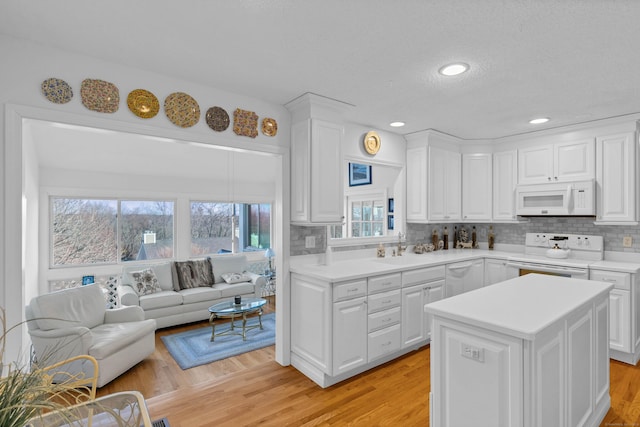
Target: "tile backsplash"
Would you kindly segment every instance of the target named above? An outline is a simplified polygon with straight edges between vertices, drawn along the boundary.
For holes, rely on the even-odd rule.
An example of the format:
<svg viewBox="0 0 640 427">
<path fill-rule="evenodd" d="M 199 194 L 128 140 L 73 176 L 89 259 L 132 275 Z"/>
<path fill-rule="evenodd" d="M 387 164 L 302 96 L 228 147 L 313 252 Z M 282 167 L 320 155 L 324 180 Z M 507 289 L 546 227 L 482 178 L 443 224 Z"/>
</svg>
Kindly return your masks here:
<svg viewBox="0 0 640 427">
<path fill-rule="evenodd" d="M 462 224 L 407 224 L 407 243 L 412 244 L 419 242 L 428 243 L 431 239 L 431 234 L 434 228 L 438 229 L 438 233 L 441 237 L 445 225 L 449 228 L 450 239 L 453 239 L 453 227 L 464 225 L 470 234 L 472 228 L 475 224 L 477 231 L 478 241 L 482 243 L 487 241 L 489 226 L 493 226 L 496 244 L 507 244 L 524 245 L 525 234 L 529 232 L 541 232 L 596 235 L 601 235 L 604 239 L 605 251 L 640 253 L 640 227 L 631 225 L 627 226 L 617 225 L 595 225 L 593 218 L 579 218 L 575 217 L 565 218 L 554 217 L 556 218 L 531 218 L 527 221 L 512 224 L 494 223 Z M 326 226 L 295 226 L 291 225 L 291 256 L 324 253 L 326 246 Z M 316 247 L 312 249 L 305 248 L 305 237 L 311 235 L 316 236 Z M 356 245 L 352 246 L 336 248 L 338 250 L 353 250 L 377 246 L 375 245 Z M 631 248 L 623 248 L 623 236 L 631 236 L 633 243 Z"/>
</svg>

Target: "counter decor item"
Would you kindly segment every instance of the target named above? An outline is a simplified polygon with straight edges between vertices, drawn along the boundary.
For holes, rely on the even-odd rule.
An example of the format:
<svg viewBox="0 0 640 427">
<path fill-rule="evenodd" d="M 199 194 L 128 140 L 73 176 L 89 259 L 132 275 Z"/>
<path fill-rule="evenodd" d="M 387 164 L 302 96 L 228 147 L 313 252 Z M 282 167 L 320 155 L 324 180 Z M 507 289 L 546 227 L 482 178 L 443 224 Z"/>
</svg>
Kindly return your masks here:
<svg viewBox="0 0 640 427">
<path fill-rule="evenodd" d="M 127 99 L 127 106 L 132 113 L 141 118 L 146 119 L 156 116 L 159 111 L 159 102 L 156 96 L 152 92 L 142 89 L 135 89 L 128 94 Z"/>
<path fill-rule="evenodd" d="M 236 134 L 240 136 L 246 136 L 251 138 L 255 138 L 258 134 L 258 116 L 252 111 L 243 110 L 238 107 L 234 112 L 234 124 L 233 129 Z"/>
<path fill-rule="evenodd" d="M 476 228 L 474 225 L 472 228 L 472 248 L 476 248 L 478 247 L 477 240 L 477 235 Z"/>
<path fill-rule="evenodd" d="M 215 106 L 208 109 L 206 113 L 205 118 L 207 124 L 213 131 L 221 132 L 227 129 L 230 123 L 230 119 L 228 114 L 222 107 Z"/>
<path fill-rule="evenodd" d="M 103 80 L 95 79 L 84 79 L 81 85 L 81 97 L 83 105 L 90 110 L 103 113 L 115 113 L 119 107 L 119 89 L 112 83 Z"/>
<path fill-rule="evenodd" d="M 275 119 L 269 118 L 265 118 L 262 122 L 262 133 L 267 136 L 274 137 L 277 133 L 277 123 Z"/>
<path fill-rule="evenodd" d="M 472 243 L 467 241 L 469 238 L 467 230 L 462 226 L 460 230 L 458 235 L 458 239 L 456 243 L 456 248 L 460 249 L 461 248 L 472 248 Z"/>
<path fill-rule="evenodd" d="M 67 103 L 72 99 L 73 95 L 72 89 L 68 83 L 61 79 L 55 78 L 50 78 L 43 81 L 41 85 L 41 89 L 44 96 L 51 102 L 58 104 L 63 104 Z"/>
<path fill-rule="evenodd" d="M 164 103 L 164 108 L 167 118 L 174 124 L 180 127 L 185 128 L 192 127 L 199 121 L 200 115 L 200 109 L 196 100 L 188 94 L 181 92 L 174 92 L 166 97 Z"/>
<path fill-rule="evenodd" d="M 419 242 L 415 244 L 413 248 L 413 252 L 416 254 L 423 254 L 425 251 L 425 245 L 424 245 L 420 242 Z"/>
<path fill-rule="evenodd" d="M 376 256 L 379 258 L 384 258 L 386 254 L 385 248 L 383 244 L 381 242 L 378 247 L 376 252 Z"/>
<path fill-rule="evenodd" d="M 379 150 L 381 145 L 381 141 L 379 136 L 376 131 L 370 131 L 365 135 L 363 143 L 365 150 L 368 154 L 373 155 L 377 154 Z"/>
<path fill-rule="evenodd" d="M 494 249 L 495 237 L 492 226 L 489 226 L 488 239 L 488 248 L 489 250 L 493 250 Z"/>
<path fill-rule="evenodd" d="M 445 225 L 443 233 L 443 248 L 444 250 L 448 250 L 449 246 L 449 238 L 448 229 Z"/>
<path fill-rule="evenodd" d="M 439 243 L 439 237 L 438 232 L 436 228 L 434 228 L 432 232 L 432 244 L 434 248 L 434 250 L 437 250 Z"/>
</svg>

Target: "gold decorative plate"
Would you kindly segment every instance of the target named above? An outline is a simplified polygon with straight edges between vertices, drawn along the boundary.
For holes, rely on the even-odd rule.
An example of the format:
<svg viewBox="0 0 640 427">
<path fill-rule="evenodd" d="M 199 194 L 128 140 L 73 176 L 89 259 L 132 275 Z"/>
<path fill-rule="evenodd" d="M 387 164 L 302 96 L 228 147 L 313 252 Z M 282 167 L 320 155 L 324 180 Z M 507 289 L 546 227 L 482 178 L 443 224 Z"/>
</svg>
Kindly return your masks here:
<svg viewBox="0 0 640 427">
<path fill-rule="evenodd" d="M 200 109 L 196 100 L 186 93 L 180 92 L 176 92 L 171 94 L 165 99 L 164 104 L 165 113 L 171 122 L 180 127 L 187 128 L 195 125 L 199 121 L 200 115 Z"/>
<path fill-rule="evenodd" d="M 252 111 L 243 110 L 238 108 L 234 112 L 234 127 L 233 129 L 236 134 L 242 136 L 246 136 L 254 138 L 258 135 L 258 116 Z"/>
<path fill-rule="evenodd" d="M 81 96 L 83 105 L 90 110 L 105 113 L 113 113 L 117 111 L 119 107 L 119 90 L 114 84 L 106 81 L 95 79 L 86 79 L 82 81 L 81 90 Z"/>
<path fill-rule="evenodd" d="M 277 123 L 275 119 L 269 118 L 265 118 L 262 122 L 262 133 L 267 136 L 274 137 L 277 133 Z"/>
<path fill-rule="evenodd" d="M 374 155 L 379 151 L 381 145 L 381 141 L 379 136 L 376 131 L 371 131 L 366 134 L 364 141 L 364 147 L 367 153 Z"/>
<path fill-rule="evenodd" d="M 68 102 L 72 99 L 73 95 L 72 87 L 67 83 L 63 80 L 56 78 L 50 78 L 43 81 L 41 85 L 42 92 L 45 97 L 50 101 L 54 103 L 60 104 L 64 104 Z"/>
<path fill-rule="evenodd" d="M 206 113 L 206 122 L 210 128 L 217 132 L 221 132 L 227 129 L 230 123 L 230 119 L 228 113 L 224 109 L 220 107 L 215 106 L 208 109 Z"/>
<path fill-rule="evenodd" d="M 127 101 L 128 107 L 132 113 L 139 117 L 146 119 L 156 116 L 159 111 L 159 102 L 156 96 L 152 93 L 143 89 L 135 89 L 128 94 Z"/>
</svg>

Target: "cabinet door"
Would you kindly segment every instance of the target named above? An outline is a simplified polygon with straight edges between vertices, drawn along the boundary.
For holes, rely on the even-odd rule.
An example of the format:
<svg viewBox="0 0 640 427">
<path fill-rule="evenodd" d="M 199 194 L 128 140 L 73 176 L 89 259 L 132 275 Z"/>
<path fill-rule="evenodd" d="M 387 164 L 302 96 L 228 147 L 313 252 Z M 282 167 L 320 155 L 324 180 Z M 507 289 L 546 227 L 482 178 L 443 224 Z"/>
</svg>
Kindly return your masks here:
<svg viewBox="0 0 640 427">
<path fill-rule="evenodd" d="M 465 262 L 455 263 L 447 265 L 446 270 L 446 297 L 451 297 L 465 292 L 465 279 L 471 270 L 472 262 Z"/>
<path fill-rule="evenodd" d="M 551 178 L 554 169 L 553 162 L 553 145 L 547 145 L 543 146 L 535 146 L 518 150 L 518 184 L 530 184 L 551 182 Z"/>
<path fill-rule="evenodd" d="M 462 218 L 465 220 L 491 220 L 492 196 L 492 155 L 489 153 L 480 153 L 476 154 L 462 154 Z"/>
<path fill-rule="evenodd" d="M 610 349 L 626 352 L 631 352 L 630 331 L 631 324 L 630 319 L 630 291 L 617 289 L 611 289 L 609 296 L 610 311 L 609 328 Z"/>
<path fill-rule="evenodd" d="M 407 221 L 423 222 L 427 220 L 427 147 L 418 147 L 416 148 L 408 148 L 406 161 L 407 163 L 406 171 L 407 179 Z"/>
<path fill-rule="evenodd" d="M 429 290 L 427 285 L 417 285 L 411 287 L 402 289 L 402 348 L 416 344 L 426 340 L 426 327 L 424 307 Z"/>
<path fill-rule="evenodd" d="M 595 176 L 595 142 L 591 139 L 575 141 L 554 144 L 554 170 L 553 181 L 564 181 L 562 182 L 593 179 Z"/>
<path fill-rule="evenodd" d="M 484 283 L 484 259 L 478 259 L 473 261 L 470 269 L 465 276 L 465 280 L 464 291 L 467 292 L 483 287 Z"/>
<path fill-rule="evenodd" d="M 450 151 L 434 147 L 429 147 L 428 196 L 428 219 L 432 221 L 437 220 L 452 220 L 461 219 L 461 157 L 460 153 Z"/>
<path fill-rule="evenodd" d="M 601 137 L 596 139 L 597 157 L 597 163 L 596 172 L 598 188 L 596 192 L 597 202 L 597 220 L 605 222 L 631 222 L 636 221 L 636 198 L 635 171 L 634 167 L 635 161 L 635 146 L 633 142 L 633 133 L 628 133 Z"/>
<path fill-rule="evenodd" d="M 313 119 L 311 125 L 311 163 L 310 167 L 311 181 L 311 221 L 321 223 L 342 222 L 343 214 L 343 165 L 341 152 L 343 128 L 339 125 L 325 121 Z"/>
<path fill-rule="evenodd" d="M 515 189 L 517 182 L 517 152 L 514 150 L 504 152 L 494 153 L 493 158 L 493 180 L 492 184 L 493 190 L 493 205 L 492 214 L 494 220 L 516 220 L 515 205 Z"/>
<path fill-rule="evenodd" d="M 292 125 L 291 140 L 291 221 L 296 222 L 304 222 L 309 221 L 310 215 L 309 209 L 310 205 L 310 174 L 309 174 L 311 129 L 310 120 L 305 120 Z"/>
<path fill-rule="evenodd" d="M 426 304 L 438 301 L 443 299 L 445 295 L 445 284 L 444 279 L 436 282 L 430 283 L 427 291 L 427 295 L 425 303 Z M 431 331 L 432 315 L 425 313 L 425 323 L 426 327 L 425 332 L 426 337 L 429 339 L 431 338 Z"/>
<path fill-rule="evenodd" d="M 506 261 L 503 260 L 487 259 L 485 260 L 484 281 L 484 286 L 488 286 L 494 284 L 507 280 L 507 272 Z"/>
<path fill-rule="evenodd" d="M 364 364 L 367 362 L 367 339 L 368 335 L 367 324 L 367 306 L 365 297 L 339 302 L 334 304 L 333 315 L 333 370 L 332 374 L 335 376 Z"/>
</svg>

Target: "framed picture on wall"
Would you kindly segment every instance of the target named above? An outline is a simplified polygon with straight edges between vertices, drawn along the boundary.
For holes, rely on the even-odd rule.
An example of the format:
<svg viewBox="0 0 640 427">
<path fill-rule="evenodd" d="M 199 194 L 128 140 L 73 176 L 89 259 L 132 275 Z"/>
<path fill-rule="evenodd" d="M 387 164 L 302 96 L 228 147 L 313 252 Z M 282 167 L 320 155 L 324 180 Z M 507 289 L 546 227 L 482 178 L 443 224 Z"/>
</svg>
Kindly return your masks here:
<svg viewBox="0 0 640 427">
<path fill-rule="evenodd" d="M 388 218 L 388 230 L 394 230 L 394 215 L 389 215 Z"/>
<path fill-rule="evenodd" d="M 394 198 L 389 198 L 388 201 L 388 213 L 394 213 L 394 206 L 395 208 Z"/>
<path fill-rule="evenodd" d="M 367 185 L 372 183 L 372 176 L 371 178 L 372 166 L 370 165 L 361 164 L 355 163 L 349 163 L 349 186 Z"/>
<path fill-rule="evenodd" d="M 95 277 L 92 275 L 82 276 L 82 286 L 92 284 L 95 282 Z"/>
</svg>

